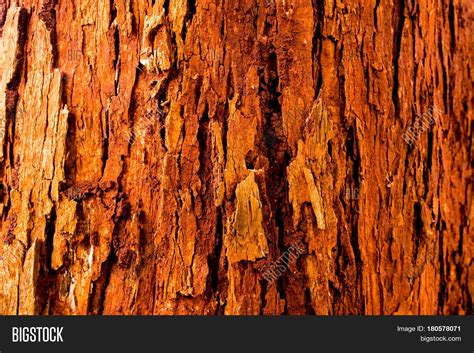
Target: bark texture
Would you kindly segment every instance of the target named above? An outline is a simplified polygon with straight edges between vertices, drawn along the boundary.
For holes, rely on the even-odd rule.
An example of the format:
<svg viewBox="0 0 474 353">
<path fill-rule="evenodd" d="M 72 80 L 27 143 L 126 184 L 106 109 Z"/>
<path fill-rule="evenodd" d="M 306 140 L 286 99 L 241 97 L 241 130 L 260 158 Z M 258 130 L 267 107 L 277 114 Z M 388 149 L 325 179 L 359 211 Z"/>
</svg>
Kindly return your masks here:
<svg viewBox="0 0 474 353">
<path fill-rule="evenodd" d="M 0 0 L 0 179 L 0 314 L 471 314 L 474 290 L 473 243 L 473 83 L 472 62 L 474 2 L 468 0 L 60 0 Z M 290 247 L 301 249 L 274 282 L 262 277 Z M 402 136 L 432 109 L 442 112 L 409 145 Z"/>
</svg>

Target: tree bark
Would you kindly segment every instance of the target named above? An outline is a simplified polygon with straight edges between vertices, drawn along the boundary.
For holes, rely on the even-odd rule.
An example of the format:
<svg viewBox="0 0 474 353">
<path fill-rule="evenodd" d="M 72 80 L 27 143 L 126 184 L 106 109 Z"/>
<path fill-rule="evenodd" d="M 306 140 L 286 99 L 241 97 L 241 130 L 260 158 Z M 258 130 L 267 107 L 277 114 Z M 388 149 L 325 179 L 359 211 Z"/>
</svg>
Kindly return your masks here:
<svg viewBox="0 0 474 353">
<path fill-rule="evenodd" d="M 473 106 L 472 39 L 474 4 L 471 0 L 390 1 L 280 0 L 80 0 L 2 0 L 0 7 L 1 39 L 0 138 L 0 314 L 317 314 L 470 314 L 474 292 L 473 243 Z"/>
</svg>

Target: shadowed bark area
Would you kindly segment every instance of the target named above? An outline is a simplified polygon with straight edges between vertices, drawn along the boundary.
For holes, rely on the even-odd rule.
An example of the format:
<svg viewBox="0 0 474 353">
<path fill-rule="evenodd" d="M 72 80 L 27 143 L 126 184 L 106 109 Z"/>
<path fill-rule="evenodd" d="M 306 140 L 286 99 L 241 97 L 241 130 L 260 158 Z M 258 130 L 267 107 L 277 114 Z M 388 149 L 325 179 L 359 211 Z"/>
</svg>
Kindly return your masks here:
<svg viewBox="0 0 474 353">
<path fill-rule="evenodd" d="M 382 0 L 130 0 L 0 0 L 0 314 L 320 314 L 471 314 L 474 290 L 473 245 L 473 86 L 472 59 L 474 3 L 469 0 L 390 1 Z"/>
</svg>

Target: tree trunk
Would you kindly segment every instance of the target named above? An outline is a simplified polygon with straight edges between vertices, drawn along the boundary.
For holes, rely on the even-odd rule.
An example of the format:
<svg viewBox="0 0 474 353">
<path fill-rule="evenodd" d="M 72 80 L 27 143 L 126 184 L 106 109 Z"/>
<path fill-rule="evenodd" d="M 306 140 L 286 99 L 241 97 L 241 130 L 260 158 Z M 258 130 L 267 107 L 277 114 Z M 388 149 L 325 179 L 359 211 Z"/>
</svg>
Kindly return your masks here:
<svg viewBox="0 0 474 353">
<path fill-rule="evenodd" d="M 473 151 L 472 38 L 474 3 L 469 0 L 408 1 L 260 0 L 58 0 L 1 0 L 0 175 L 0 314 L 461 314 L 472 313 L 473 279 Z"/>
</svg>

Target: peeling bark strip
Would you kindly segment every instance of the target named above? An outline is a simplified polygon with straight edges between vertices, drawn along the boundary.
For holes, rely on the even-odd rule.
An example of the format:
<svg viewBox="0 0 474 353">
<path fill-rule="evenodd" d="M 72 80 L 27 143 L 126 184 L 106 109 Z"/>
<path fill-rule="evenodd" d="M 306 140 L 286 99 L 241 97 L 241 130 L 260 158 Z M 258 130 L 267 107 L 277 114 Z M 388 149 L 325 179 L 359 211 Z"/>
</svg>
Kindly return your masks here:
<svg viewBox="0 0 474 353">
<path fill-rule="evenodd" d="M 0 314 L 472 314 L 472 298 L 474 293 L 472 172 L 473 104 L 471 36 L 474 4 L 471 0 L 414 2 L 364 1 L 258 0 L 226 1 L 212 0 L 52 1 L 1 2 L 0 17 Z M 275 280 L 267 281 L 264 269 L 283 257 L 286 267 Z M 435 124 L 421 124 L 416 120 L 434 106 L 441 111 Z M 415 126 L 417 143 L 403 144 L 403 136 Z M 284 253 L 292 244 L 298 244 L 298 257 Z M 347 191 L 356 190 L 356 196 L 347 197 Z"/>
</svg>

